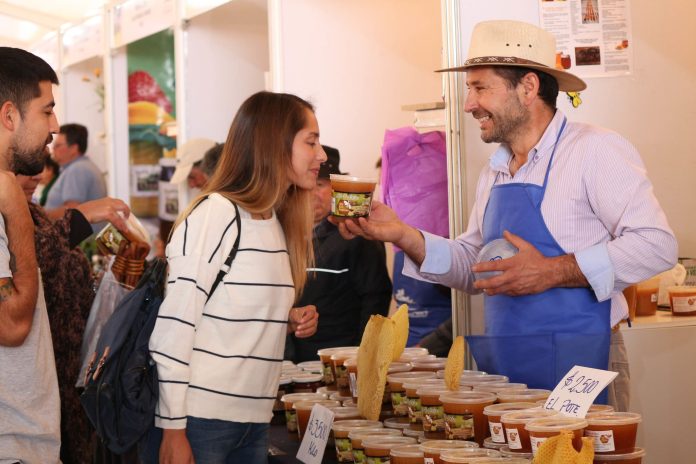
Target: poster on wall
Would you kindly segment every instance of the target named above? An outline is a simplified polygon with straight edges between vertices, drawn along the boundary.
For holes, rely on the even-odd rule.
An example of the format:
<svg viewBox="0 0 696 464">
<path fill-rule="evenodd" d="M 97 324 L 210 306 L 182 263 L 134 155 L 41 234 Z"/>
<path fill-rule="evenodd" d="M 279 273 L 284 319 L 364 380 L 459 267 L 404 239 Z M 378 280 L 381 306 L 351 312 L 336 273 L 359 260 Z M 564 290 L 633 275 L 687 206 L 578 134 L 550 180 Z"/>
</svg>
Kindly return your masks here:
<svg viewBox="0 0 696 464">
<path fill-rule="evenodd" d="M 171 30 L 165 30 L 127 45 L 128 77 L 129 151 L 131 208 L 134 214 L 141 217 L 158 217 L 159 182 L 161 169 L 159 160 L 163 157 L 175 157 L 176 139 L 167 135 L 167 128 L 176 122 L 175 97 L 174 37 Z"/>
<path fill-rule="evenodd" d="M 633 59 L 629 0 L 540 0 L 540 23 L 542 28 L 552 33 L 557 40 L 556 61 L 556 68 L 567 70 L 582 78 L 593 77 L 625 76 L 633 72 Z"/>
</svg>

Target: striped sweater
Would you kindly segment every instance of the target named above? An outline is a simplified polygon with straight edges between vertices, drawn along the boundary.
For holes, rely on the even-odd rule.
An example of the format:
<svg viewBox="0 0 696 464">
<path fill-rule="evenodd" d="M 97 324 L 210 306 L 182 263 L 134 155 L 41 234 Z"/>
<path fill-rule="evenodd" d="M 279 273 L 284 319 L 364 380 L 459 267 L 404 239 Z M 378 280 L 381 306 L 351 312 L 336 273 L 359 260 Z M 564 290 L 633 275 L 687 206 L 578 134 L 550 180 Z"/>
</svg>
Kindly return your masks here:
<svg viewBox="0 0 696 464">
<path fill-rule="evenodd" d="M 186 416 L 241 422 L 270 422 L 281 369 L 288 316 L 294 297 L 294 289 L 284 234 L 275 214 L 268 220 L 256 220 L 240 207 L 241 235 L 239 251 L 230 270 L 207 303 L 207 295 L 223 262 L 231 250 L 237 234 L 236 216 L 233 204 L 221 195 L 214 194 L 201 203 L 175 231 L 167 248 L 169 271 L 166 293 L 149 345 L 158 370 L 160 395 L 155 422 L 157 427 L 177 429 L 186 428 Z"/>
</svg>

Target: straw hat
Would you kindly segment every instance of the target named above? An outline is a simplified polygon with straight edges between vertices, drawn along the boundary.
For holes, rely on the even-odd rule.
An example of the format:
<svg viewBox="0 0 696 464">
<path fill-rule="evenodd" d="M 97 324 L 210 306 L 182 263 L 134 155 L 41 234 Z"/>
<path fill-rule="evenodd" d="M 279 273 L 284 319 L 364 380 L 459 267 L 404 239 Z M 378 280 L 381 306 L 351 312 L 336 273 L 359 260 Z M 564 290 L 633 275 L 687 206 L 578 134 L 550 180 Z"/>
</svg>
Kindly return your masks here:
<svg viewBox="0 0 696 464">
<path fill-rule="evenodd" d="M 196 138 L 188 141 L 178 148 L 177 153 L 177 166 L 170 182 L 174 184 L 184 182 L 187 178 L 194 164 L 202 160 L 205 154 L 208 150 L 217 144 L 212 140 L 201 138 Z"/>
<path fill-rule="evenodd" d="M 507 20 L 481 21 L 474 28 L 467 58 L 463 66 L 438 70 L 438 72 L 451 71 L 463 71 L 476 66 L 513 66 L 530 68 L 542 71 L 552 76 L 557 80 L 560 91 L 581 91 L 587 87 L 584 81 L 572 74 L 555 68 L 556 58 L 556 40 L 552 34 L 536 26 L 523 22 Z"/>
</svg>

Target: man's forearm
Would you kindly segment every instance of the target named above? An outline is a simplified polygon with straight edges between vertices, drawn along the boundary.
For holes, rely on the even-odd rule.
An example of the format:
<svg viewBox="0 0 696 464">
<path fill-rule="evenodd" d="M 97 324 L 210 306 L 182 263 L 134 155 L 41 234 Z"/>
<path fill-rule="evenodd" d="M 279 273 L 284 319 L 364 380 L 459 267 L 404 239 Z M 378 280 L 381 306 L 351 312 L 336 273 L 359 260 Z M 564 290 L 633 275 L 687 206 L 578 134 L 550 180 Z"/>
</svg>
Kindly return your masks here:
<svg viewBox="0 0 696 464">
<path fill-rule="evenodd" d="M 424 237 L 419 230 L 411 226 L 405 225 L 405 229 L 402 238 L 398 241 L 394 242 L 394 244 L 405 252 L 408 256 L 416 265 L 420 266 L 425 259 L 426 250 Z"/>
<path fill-rule="evenodd" d="M 25 200 L 4 213 L 10 259 L 11 279 L 4 279 L 2 295 L 0 299 L 0 345 L 9 346 L 17 346 L 23 343 L 31 328 L 36 305 L 38 286 L 38 267 L 35 254 L 34 241 L 34 226 Z"/>
<path fill-rule="evenodd" d="M 552 267 L 550 266 L 548 274 L 549 278 L 554 282 L 548 288 L 559 287 L 589 287 L 587 279 L 581 270 L 577 262 L 574 254 L 569 254 L 551 258 Z"/>
</svg>

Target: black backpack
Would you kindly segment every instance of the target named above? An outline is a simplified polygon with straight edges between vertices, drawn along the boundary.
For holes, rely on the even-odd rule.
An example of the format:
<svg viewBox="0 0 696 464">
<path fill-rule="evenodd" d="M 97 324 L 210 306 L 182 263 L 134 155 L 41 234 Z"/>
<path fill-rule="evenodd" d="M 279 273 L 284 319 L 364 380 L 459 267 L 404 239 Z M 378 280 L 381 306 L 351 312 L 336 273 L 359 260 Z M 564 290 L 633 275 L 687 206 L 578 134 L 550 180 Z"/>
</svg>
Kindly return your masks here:
<svg viewBox="0 0 696 464">
<path fill-rule="evenodd" d="M 105 446 L 118 455 L 129 451 L 153 425 L 154 414 L 158 399 L 158 379 L 155 364 L 149 353 L 149 342 L 163 298 L 167 274 L 167 261 L 162 258 L 155 258 L 148 266 L 135 289 L 128 293 L 116 307 L 113 314 L 104 325 L 86 374 L 85 389 L 80 399 L 88 417 Z M 230 268 L 238 250 L 241 233 L 241 220 L 237 206 L 234 202 L 237 219 L 237 237 L 233 247 L 208 294 L 208 300 Z"/>
</svg>

